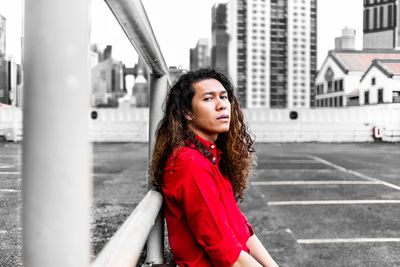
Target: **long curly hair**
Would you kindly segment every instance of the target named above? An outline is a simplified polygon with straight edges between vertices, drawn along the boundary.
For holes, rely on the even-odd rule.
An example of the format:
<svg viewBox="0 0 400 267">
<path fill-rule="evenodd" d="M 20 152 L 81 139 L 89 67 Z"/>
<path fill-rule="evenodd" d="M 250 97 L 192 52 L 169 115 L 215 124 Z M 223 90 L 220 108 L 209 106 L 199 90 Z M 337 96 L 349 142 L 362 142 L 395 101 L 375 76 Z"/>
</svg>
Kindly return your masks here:
<svg viewBox="0 0 400 267">
<path fill-rule="evenodd" d="M 219 134 L 216 143 L 217 147 L 222 151 L 221 159 L 219 163 L 219 167 L 222 174 L 227 176 L 231 183 L 236 200 L 243 200 L 243 192 L 247 187 L 247 179 L 252 171 L 253 155 L 255 149 L 253 148 L 254 140 L 249 131 L 237 99 L 235 95 L 233 86 L 229 79 L 221 73 L 213 69 L 204 68 L 199 70 L 187 72 L 180 77 L 170 89 L 166 98 L 164 105 L 165 112 L 163 117 L 158 126 L 152 160 L 151 174 L 153 184 L 159 189 L 163 179 L 165 166 L 168 159 L 174 148 L 185 146 L 185 141 L 189 140 L 200 150 L 205 150 L 201 143 L 196 140 L 193 133 L 189 130 L 185 114 L 192 110 L 192 99 L 195 93 L 192 83 L 207 79 L 216 79 L 221 83 L 227 92 L 229 101 L 231 104 L 231 115 L 230 128 L 228 132 Z"/>
</svg>

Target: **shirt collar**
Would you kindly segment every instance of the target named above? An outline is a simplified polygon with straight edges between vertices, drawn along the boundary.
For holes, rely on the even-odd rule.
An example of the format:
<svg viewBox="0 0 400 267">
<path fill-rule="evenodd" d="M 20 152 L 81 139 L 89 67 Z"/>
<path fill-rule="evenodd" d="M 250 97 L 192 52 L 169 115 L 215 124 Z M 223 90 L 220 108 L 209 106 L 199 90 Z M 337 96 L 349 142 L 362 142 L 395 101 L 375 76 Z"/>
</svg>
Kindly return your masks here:
<svg viewBox="0 0 400 267">
<path fill-rule="evenodd" d="M 213 154 L 213 158 L 216 163 L 218 164 L 220 160 L 220 156 L 222 153 L 217 147 L 215 144 L 204 139 L 197 135 L 195 135 L 195 139 L 199 141 L 204 145 L 207 147 L 208 147 L 209 151 Z"/>
</svg>

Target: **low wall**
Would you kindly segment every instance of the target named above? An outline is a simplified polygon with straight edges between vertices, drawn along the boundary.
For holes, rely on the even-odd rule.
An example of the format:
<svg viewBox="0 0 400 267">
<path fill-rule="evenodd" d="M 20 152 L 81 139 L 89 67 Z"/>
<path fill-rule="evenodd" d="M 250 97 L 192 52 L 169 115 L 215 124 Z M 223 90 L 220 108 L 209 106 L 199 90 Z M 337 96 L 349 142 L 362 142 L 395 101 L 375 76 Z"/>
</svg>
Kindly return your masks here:
<svg viewBox="0 0 400 267">
<path fill-rule="evenodd" d="M 6 107 L 0 107 L 0 137 L 4 138 L 8 141 L 20 141 L 22 138 L 22 113 L 21 109 L 18 108 L 13 106 L 8 106 Z"/>
<path fill-rule="evenodd" d="M 245 110 L 245 115 L 251 130 L 256 136 L 257 142 L 308 142 L 312 141 L 323 142 L 369 142 L 374 141 L 372 134 L 374 126 L 384 129 L 383 141 L 392 142 L 400 142 L 400 104 L 385 104 L 383 105 L 375 105 L 338 108 L 277 110 L 273 109 L 257 109 Z M 297 119 L 290 119 L 290 113 L 294 111 L 297 113 Z"/>
<path fill-rule="evenodd" d="M 149 134 L 149 109 L 145 108 L 134 108 L 130 109 L 92 109 L 92 114 L 97 113 L 97 119 L 90 119 L 89 128 L 89 137 L 91 141 L 98 142 L 148 142 Z"/>
<path fill-rule="evenodd" d="M 384 104 L 382 105 L 375 105 L 338 108 L 304 109 L 249 109 L 244 111 L 250 130 L 255 134 L 257 142 L 369 142 L 375 141 L 372 135 L 373 127 L 385 128 L 382 140 L 389 142 L 400 142 L 400 104 Z M 149 110 L 145 108 L 119 109 L 93 109 L 89 115 L 89 140 L 96 142 L 147 142 L 149 133 L 148 126 Z M 19 141 L 22 137 L 22 114 L 18 108 L 0 108 L 0 136 L 11 132 Z M 292 111 L 292 117 L 297 114 L 296 120 L 289 118 Z"/>
</svg>

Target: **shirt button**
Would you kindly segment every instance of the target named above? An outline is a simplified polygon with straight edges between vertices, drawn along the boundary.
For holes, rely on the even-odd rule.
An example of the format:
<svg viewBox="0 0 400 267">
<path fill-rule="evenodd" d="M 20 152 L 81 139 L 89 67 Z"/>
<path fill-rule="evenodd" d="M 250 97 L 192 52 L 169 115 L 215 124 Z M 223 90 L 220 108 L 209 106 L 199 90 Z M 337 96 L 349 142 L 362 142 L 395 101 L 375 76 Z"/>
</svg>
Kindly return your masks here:
<svg viewBox="0 0 400 267">
<path fill-rule="evenodd" d="M 215 156 L 214 158 L 213 156 L 212 161 L 215 162 L 216 160 Z"/>
<path fill-rule="evenodd" d="M 216 148 L 214 147 L 216 146 L 212 144 L 210 147 L 212 149 Z"/>
</svg>

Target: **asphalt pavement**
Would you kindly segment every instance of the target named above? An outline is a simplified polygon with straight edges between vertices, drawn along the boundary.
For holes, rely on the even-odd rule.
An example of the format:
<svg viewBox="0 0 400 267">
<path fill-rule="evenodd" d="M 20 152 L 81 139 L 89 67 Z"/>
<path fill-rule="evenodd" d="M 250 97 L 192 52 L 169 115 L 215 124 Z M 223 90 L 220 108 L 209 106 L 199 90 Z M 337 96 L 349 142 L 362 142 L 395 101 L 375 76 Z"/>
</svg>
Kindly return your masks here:
<svg viewBox="0 0 400 267">
<path fill-rule="evenodd" d="M 241 206 L 248 219 L 254 226 L 257 235 L 280 266 L 400 266 L 400 168 L 399 164 L 400 144 L 369 143 L 326 144 L 322 143 L 292 143 L 288 144 L 256 144 L 258 163 L 254 177 L 250 180 L 249 189 Z"/>
<path fill-rule="evenodd" d="M 254 228 L 257 235 L 280 266 L 400 266 L 400 167 L 398 163 L 400 155 L 400 144 L 382 143 L 288 143 L 284 144 L 256 144 L 258 163 L 254 176 L 249 181 L 249 187 L 240 206 Z M 146 192 L 147 167 L 147 144 L 130 143 L 102 144 L 93 144 L 93 180 L 94 184 L 93 201 L 92 237 L 93 256 L 95 256 L 138 203 Z M 0 266 L 22 266 L 21 186 L 22 152 L 21 144 L 0 143 Z"/>
</svg>

